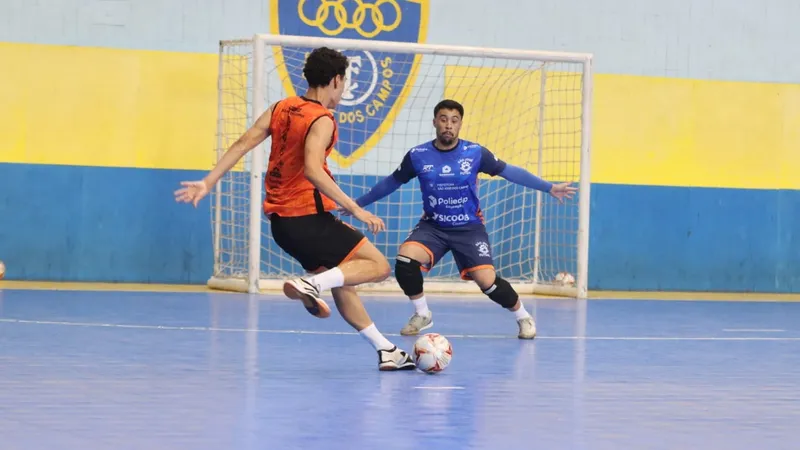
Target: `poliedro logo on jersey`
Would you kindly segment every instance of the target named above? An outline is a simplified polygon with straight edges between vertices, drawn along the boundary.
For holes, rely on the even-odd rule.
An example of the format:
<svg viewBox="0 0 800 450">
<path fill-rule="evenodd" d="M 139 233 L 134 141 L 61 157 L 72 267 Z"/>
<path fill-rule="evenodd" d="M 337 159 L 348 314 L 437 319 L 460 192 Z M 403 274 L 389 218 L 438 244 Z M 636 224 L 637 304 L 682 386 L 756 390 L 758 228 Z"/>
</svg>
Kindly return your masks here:
<svg viewBox="0 0 800 450">
<path fill-rule="evenodd" d="M 435 207 L 437 204 L 437 198 L 431 195 L 429 195 L 428 198 L 429 204 L 431 207 Z"/>
<path fill-rule="evenodd" d="M 443 205 L 449 209 L 461 207 L 470 201 L 468 197 L 454 198 L 448 197 L 443 198 L 438 198 L 436 204 L 439 205 Z"/>
<path fill-rule="evenodd" d="M 414 83 L 421 59 L 420 55 L 358 50 L 341 50 L 350 59 L 342 100 L 334 113 L 339 126 L 339 140 L 330 157 L 341 167 L 348 167 L 372 149 L 390 129 L 396 116 L 403 107 Z M 271 32 L 275 34 L 352 39 L 369 39 L 416 43 L 425 41 L 428 21 L 428 0 L 271 0 Z M 305 57 L 313 48 L 283 48 L 273 47 L 274 59 L 285 90 L 291 95 L 302 95 L 308 87 L 302 73 Z"/>
<path fill-rule="evenodd" d="M 428 195 L 428 202 L 431 207 L 442 206 L 442 205 L 446 208 L 451 209 L 461 207 L 470 201 L 468 197 L 454 198 L 448 197 L 442 198 L 438 198 L 432 195 Z"/>
</svg>

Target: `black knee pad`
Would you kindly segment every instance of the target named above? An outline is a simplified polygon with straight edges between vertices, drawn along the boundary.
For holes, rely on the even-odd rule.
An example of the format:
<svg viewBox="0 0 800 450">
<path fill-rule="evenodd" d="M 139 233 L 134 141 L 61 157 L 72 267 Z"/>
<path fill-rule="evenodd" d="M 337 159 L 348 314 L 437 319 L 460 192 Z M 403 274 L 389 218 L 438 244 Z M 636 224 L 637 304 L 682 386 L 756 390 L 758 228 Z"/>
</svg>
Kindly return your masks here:
<svg viewBox="0 0 800 450">
<path fill-rule="evenodd" d="M 517 304 L 518 299 L 518 295 L 510 284 L 499 276 L 496 276 L 494 283 L 491 287 L 482 292 L 490 298 L 490 299 L 504 308 L 510 308 Z"/>
<path fill-rule="evenodd" d="M 410 297 L 418 295 L 423 292 L 423 278 L 421 270 L 421 264 L 417 261 L 411 258 L 399 254 L 396 259 L 395 270 L 395 277 L 399 285 L 405 294 Z"/>
</svg>

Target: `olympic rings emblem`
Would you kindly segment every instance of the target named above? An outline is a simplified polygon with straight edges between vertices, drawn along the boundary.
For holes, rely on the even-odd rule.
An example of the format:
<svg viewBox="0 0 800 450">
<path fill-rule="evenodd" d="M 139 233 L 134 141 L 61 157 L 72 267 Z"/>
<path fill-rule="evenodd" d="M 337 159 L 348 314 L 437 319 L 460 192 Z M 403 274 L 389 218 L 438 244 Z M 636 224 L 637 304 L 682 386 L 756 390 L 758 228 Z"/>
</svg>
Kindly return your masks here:
<svg viewBox="0 0 800 450">
<path fill-rule="evenodd" d="M 396 29 L 401 22 L 401 8 L 396 0 L 378 0 L 374 3 L 366 3 L 362 0 L 355 0 L 357 7 L 351 19 L 343 3 L 348 0 L 322 0 L 320 5 L 317 9 L 313 20 L 308 18 L 304 12 L 304 7 L 307 0 L 298 0 L 298 15 L 302 22 L 308 26 L 317 27 L 320 31 L 329 36 L 336 36 L 346 29 L 352 29 L 365 38 L 372 38 L 383 32 L 390 32 Z M 380 8 L 387 3 L 394 9 L 396 16 L 395 20 L 390 24 L 386 24 L 383 13 Z M 367 32 L 362 27 L 367 17 L 367 12 L 370 12 L 370 17 L 376 29 Z M 327 28 L 325 24 L 332 12 L 338 25 L 334 28 Z"/>
</svg>

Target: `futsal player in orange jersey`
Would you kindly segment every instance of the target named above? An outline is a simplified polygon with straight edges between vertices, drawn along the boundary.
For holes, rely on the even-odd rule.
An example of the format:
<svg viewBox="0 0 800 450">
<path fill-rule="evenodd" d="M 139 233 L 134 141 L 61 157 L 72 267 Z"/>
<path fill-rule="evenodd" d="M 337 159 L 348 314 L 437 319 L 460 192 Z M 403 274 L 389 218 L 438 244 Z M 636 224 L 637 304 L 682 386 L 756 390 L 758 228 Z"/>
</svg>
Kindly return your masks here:
<svg viewBox="0 0 800 450">
<path fill-rule="evenodd" d="M 320 318 L 330 317 L 330 309 L 321 296 L 321 292 L 330 289 L 336 305 L 343 318 L 378 351 L 379 369 L 386 371 L 415 369 L 408 354 L 394 345 L 378 331 L 364 307 L 354 287 L 363 283 L 382 281 L 390 275 L 391 268 L 385 256 L 359 231 L 342 222 L 331 213 L 338 205 L 366 225 L 374 233 L 384 230 L 385 226 L 382 220 L 360 207 L 339 188 L 328 169 L 327 158 L 336 143 L 338 135 L 337 125 L 331 112 L 341 100 L 348 61 L 342 53 L 322 46 L 312 51 L 306 60 L 303 72 L 309 87 L 304 95 L 288 97 L 273 104 L 256 121 L 227 151 L 214 168 L 203 180 L 181 183 L 183 187 L 175 192 L 176 201 L 196 205 L 226 173 L 246 154 L 271 135 L 272 141 L 265 183 L 266 193 L 263 209 L 270 222 L 273 241 L 314 275 L 285 281 L 283 291 L 289 298 L 301 301 L 310 314 Z"/>
</svg>

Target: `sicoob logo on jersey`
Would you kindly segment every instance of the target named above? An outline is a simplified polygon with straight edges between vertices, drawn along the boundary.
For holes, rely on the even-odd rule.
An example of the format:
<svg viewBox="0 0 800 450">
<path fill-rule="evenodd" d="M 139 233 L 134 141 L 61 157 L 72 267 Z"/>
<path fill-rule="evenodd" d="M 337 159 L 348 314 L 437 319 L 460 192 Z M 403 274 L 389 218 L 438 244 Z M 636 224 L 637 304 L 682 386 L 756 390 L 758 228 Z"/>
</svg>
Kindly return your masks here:
<svg viewBox="0 0 800 450">
<path fill-rule="evenodd" d="M 413 54 L 356 50 L 342 50 L 349 60 L 345 87 L 341 102 L 334 114 L 339 124 L 339 140 L 331 156 L 339 166 L 347 167 L 360 158 L 376 145 L 390 127 L 409 94 L 418 70 L 421 57 Z M 424 41 L 427 24 L 428 0 L 272 0 L 272 33 L 291 35 L 353 39 L 368 39 L 416 43 Z M 312 48 L 274 48 L 274 55 L 280 76 L 289 95 L 300 95 L 308 88 L 302 72 L 305 56 Z"/>
</svg>

